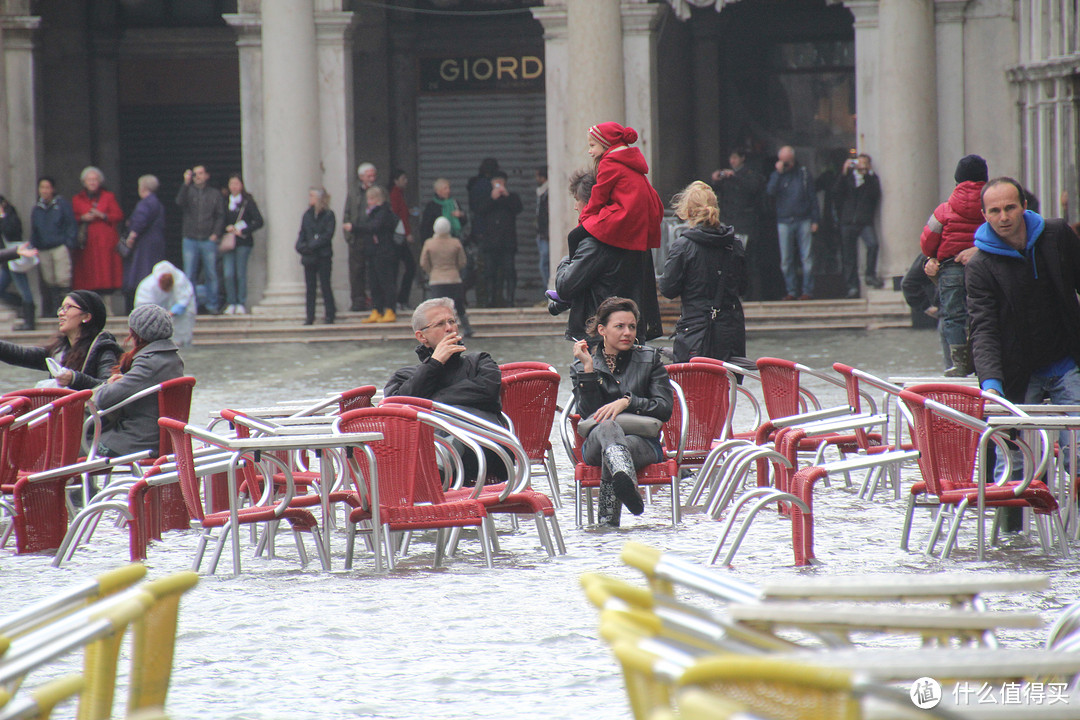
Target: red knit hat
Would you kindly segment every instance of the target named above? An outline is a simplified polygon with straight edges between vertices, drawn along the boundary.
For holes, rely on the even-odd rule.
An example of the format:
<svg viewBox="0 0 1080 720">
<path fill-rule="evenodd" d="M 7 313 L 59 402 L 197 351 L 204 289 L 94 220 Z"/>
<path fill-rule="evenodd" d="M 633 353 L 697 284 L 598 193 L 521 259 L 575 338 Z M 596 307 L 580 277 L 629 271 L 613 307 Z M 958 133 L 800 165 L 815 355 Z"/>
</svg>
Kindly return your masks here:
<svg viewBox="0 0 1080 720">
<path fill-rule="evenodd" d="M 638 138 L 638 134 L 632 127 L 626 127 L 614 122 L 606 122 L 592 126 L 587 133 L 606 149 L 614 145 L 621 144 L 633 144 Z"/>
</svg>

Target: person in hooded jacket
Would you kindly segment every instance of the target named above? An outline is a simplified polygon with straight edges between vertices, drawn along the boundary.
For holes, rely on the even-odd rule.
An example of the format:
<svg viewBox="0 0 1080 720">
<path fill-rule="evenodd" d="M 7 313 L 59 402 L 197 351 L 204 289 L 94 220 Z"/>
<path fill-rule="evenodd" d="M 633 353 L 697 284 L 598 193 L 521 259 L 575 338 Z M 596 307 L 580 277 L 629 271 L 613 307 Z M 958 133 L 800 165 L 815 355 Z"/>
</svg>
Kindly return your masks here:
<svg viewBox="0 0 1080 720">
<path fill-rule="evenodd" d="M 158 305 L 169 311 L 172 317 L 173 325 L 172 339 L 179 346 L 190 346 L 193 341 L 193 333 L 197 312 L 196 295 L 194 287 L 189 278 L 178 268 L 164 260 L 154 265 L 151 273 L 140 282 L 135 294 L 134 303 L 136 307 L 148 304 Z"/>
<path fill-rule="evenodd" d="M 923 271 L 938 282 L 940 331 L 944 341 L 948 345 L 951 364 L 945 371 L 946 376 L 966 376 L 973 371 L 970 348 L 968 344 L 968 318 L 965 287 L 965 266 L 975 253 L 975 232 L 983 223 L 980 194 L 988 178 L 988 168 L 985 160 L 977 155 L 967 155 L 959 161 L 954 174 L 956 185 L 948 200 L 937 207 L 929 218 L 920 238 L 921 252 L 928 258 Z"/>
<path fill-rule="evenodd" d="M 76 289 L 64 297 L 57 312 L 59 333 L 47 347 L 27 347 L 0 340 L 0 362 L 36 370 L 47 372 L 46 358 L 54 358 L 64 369 L 53 378 L 60 387 L 68 387 L 74 390 L 91 389 L 108 379 L 121 351 L 115 337 L 104 329 L 107 317 L 104 301 L 96 292 Z"/>
<path fill-rule="evenodd" d="M 129 316 L 130 340 L 134 347 L 121 356 L 108 380 L 94 390 L 93 401 L 100 410 L 107 410 L 141 391 L 163 382 L 183 376 L 184 364 L 177 347 L 172 341 L 173 324 L 170 312 L 157 305 L 150 304 L 136 307 Z M 148 395 L 104 416 L 96 455 L 103 457 L 116 457 L 149 449 L 155 457 L 159 450 L 159 406 L 157 395 Z"/>
<path fill-rule="evenodd" d="M 669 246 L 660 288 L 661 293 L 668 298 L 682 297 L 682 314 L 676 326 L 673 351 L 676 362 L 687 362 L 691 357 L 706 356 L 726 361 L 735 356 L 743 357 L 746 353 L 745 322 L 740 296 L 747 288 L 744 247 L 736 238 L 732 227 L 720 223 L 717 197 L 705 182 L 695 181 L 674 197 L 672 204 L 677 216 L 689 225 Z"/>
<path fill-rule="evenodd" d="M 642 343 L 661 336 L 663 332 L 659 306 L 655 290 L 655 277 L 651 251 L 645 250 L 632 250 L 607 244 L 592 236 L 582 224 L 569 233 L 567 241 L 569 254 L 560 261 L 556 271 L 555 289 L 547 292 L 549 314 L 556 315 L 569 310 L 565 338 L 575 341 L 585 338 L 587 321 L 606 298 L 614 296 L 632 299 L 639 309 L 641 320 L 637 329 L 637 341 Z M 590 170 L 578 170 L 571 175 L 569 186 L 575 213 L 580 213 L 589 201 L 595 182 L 595 174 Z"/>
</svg>

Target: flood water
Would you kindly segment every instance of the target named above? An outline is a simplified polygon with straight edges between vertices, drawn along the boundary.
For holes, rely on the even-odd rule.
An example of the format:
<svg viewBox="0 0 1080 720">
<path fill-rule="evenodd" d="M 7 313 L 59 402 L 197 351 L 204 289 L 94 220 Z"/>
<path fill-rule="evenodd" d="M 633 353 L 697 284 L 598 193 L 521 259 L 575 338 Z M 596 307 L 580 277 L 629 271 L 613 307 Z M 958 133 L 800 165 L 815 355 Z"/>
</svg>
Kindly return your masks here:
<svg viewBox="0 0 1080 720">
<path fill-rule="evenodd" d="M 553 434 L 565 505 L 558 514 L 569 554 L 551 559 L 540 548 L 530 521 L 513 533 L 506 519 L 498 519 L 501 549 L 491 570 L 485 567 L 474 535 L 463 539 L 457 556 L 433 572 L 431 543 L 420 537 L 395 573 L 375 575 L 368 555 L 361 554 L 353 570 L 344 571 L 344 530 L 333 537 L 333 572 L 320 571 L 310 539 L 311 564 L 302 570 L 288 534 L 279 535 L 277 559 L 254 558 L 244 532 L 244 574 L 207 576 L 184 598 L 168 710 L 175 719 L 398 718 L 630 718 L 616 662 L 597 634 L 597 613 L 580 592 L 581 572 L 606 572 L 640 584 L 642 578 L 619 563 L 618 552 L 629 539 L 706 562 L 721 526 L 697 512 L 686 512 L 682 525 L 671 527 L 665 490 L 639 519 L 625 513 L 621 530 L 575 529 L 572 504 L 572 469 Z M 1051 589 L 1039 594 L 987 597 L 992 609 L 1019 608 L 1039 611 L 1051 623 L 1057 610 L 1077 598 L 1076 561 L 1042 556 L 1035 541 L 1017 537 L 976 563 L 970 524 L 953 559 L 943 561 L 920 554 L 930 517 L 917 515 L 910 554 L 898 548 L 904 508 L 881 493 L 873 502 L 860 500 L 833 484 L 815 497 L 816 548 L 822 567 L 794 569 L 789 522 L 763 511 L 753 526 L 731 570 L 716 568 L 750 582 L 797 576 L 977 570 L 1024 570 L 1051 574 Z M 203 423 L 212 409 L 261 405 L 371 383 L 381 387 L 394 368 L 415 361 L 410 343 L 389 342 L 363 346 L 351 343 L 193 348 L 184 352 L 188 373 L 198 378 L 191 421 Z M 888 330 L 750 337 L 751 356 L 782 356 L 824 369 L 837 359 L 883 376 L 939 373 L 941 356 L 935 332 Z M 52 569 L 49 557 L 0 551 L 0 608 L 17 608 L 68 584 L 125 563 L 128 533 L 104 522 L 91 542 L 64 569 Z M 565 371 L 570 359 L 569 344 L 556 338 L 471 340 L 470 349 L 489 351 L 498 362 L 532 359 L 548 361 L 564 372 L 563 401 L 570 394 Z M 150 547 L 148 563 L 151 578 L 188 568 L 197 542 L 194 532 L 174 532 Z M 13 390 L 41 379 L 40 374 L 0 366 L 0 387 Z M 1006 644 L 1035 645 L 1044 632 L 1004 635 Z M 814 385 L 827 405 L 843 401 L 838 389 Z M 69 707 L 54 716 L 71 717 Z M 51 676 L 40 673 L 30 685 Z"/>
</svg>

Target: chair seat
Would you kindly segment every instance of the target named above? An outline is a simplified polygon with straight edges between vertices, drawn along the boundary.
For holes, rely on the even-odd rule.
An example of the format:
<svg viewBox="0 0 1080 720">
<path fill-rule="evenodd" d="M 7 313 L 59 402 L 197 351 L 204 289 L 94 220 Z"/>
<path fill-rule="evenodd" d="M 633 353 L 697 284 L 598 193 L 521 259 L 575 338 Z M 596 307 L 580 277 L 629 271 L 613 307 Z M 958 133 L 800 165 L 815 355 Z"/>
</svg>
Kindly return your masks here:
<svg viewBox="0 0 1080 720">
<path fill-rule="evenodd" d="M 485 486 L 476 500 L 483 503 L 488 514 L 522 514 L 533 515 L 540 512 L 549 517 L 554 514 L 555 509 L 552 500 L 546 495 L 530 488 L 517 493 L 512 493 L 503 500 L 499 501 L 499 496 L 505 489 L 505 482 L 490 486 Z M 451 500 L 469 499 L 473 491 L 467 488 L 446 491 L 446 499 Z"/>
<path fill-rule="evenodd" d="M 672 477 L 677 471 L 677 466 L 673 459 L 648 465 L 637 471 L 637 482 L 638 486 L 659 485 L 670 485 Z M 600 488 L 602 468 L 598 466 L 593 466 L 578 462 L 575 467 L 575 481 L 585 488 Z"/>
<path fill-rule="evenodd" d="M 466 527 L 480 526 L 487 515 L 483 503 L 470 500 L 461 500 L 444 503 L 403 507 L 380 506 L 380 520 L 394 531 L 405 530 L 440 529 L 450 526 Z M 356 508 L 349 514 L 349 521 L 353 523 L 371 519 L 371 513 L 366 508 Z"/>
<path fill-rule="evenodd" d="M 1008 483 L 1003 486 L 994 486 L 986 488 L 984 495 L 986 505 L 992 507 L 1032 507 L 1033 511 L 1040 514 L 1049 514 L 1058 509 L 1058 504 L 1052 493 L 1043 483 L 1035 481 L 1023 492 L 1019 496 L 1014 492 L 1019 483 Z M 976 488 L 943 492 L 941 496 L 942 503 L 958 503 L 966 499 L 970 505 L 974 506 L 978 500 L 978 492 Z"/>
<path fill-rule="evenodd" d="M 279 518 L 288 521 L 294 530 L 309 531 L 316 529 L 318 525 L 313 514 L 304 509 L 292 507 L 288 508 L 279 517 L 273 506 L 250 506 L 238 509 L 238 516 L 241 523 L 252 522 L 266 522 Z M 230 513 L 225 511 L 206 515 L 201 523 L 203 528 L 221 527 L 230 521 Z"/>
</svg>

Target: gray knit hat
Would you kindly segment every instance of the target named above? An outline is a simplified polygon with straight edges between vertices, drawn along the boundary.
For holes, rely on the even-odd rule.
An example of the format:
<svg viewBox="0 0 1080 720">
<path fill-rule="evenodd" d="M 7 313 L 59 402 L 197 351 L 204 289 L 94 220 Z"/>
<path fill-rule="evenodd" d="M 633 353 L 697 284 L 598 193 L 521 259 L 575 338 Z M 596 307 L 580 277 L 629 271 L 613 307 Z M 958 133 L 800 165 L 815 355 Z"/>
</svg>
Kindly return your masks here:
<svg viewBox="0 0 1080 720">
<path fill-rule="evenodd" d="M 173 323 L 170 313 L 161 306 L 153 304 L 146 304 L 135 308 L 129 316 L 129 327 L 137 335 L 146 342 L 170 338 L 173 333 Z"/>
</svg>

